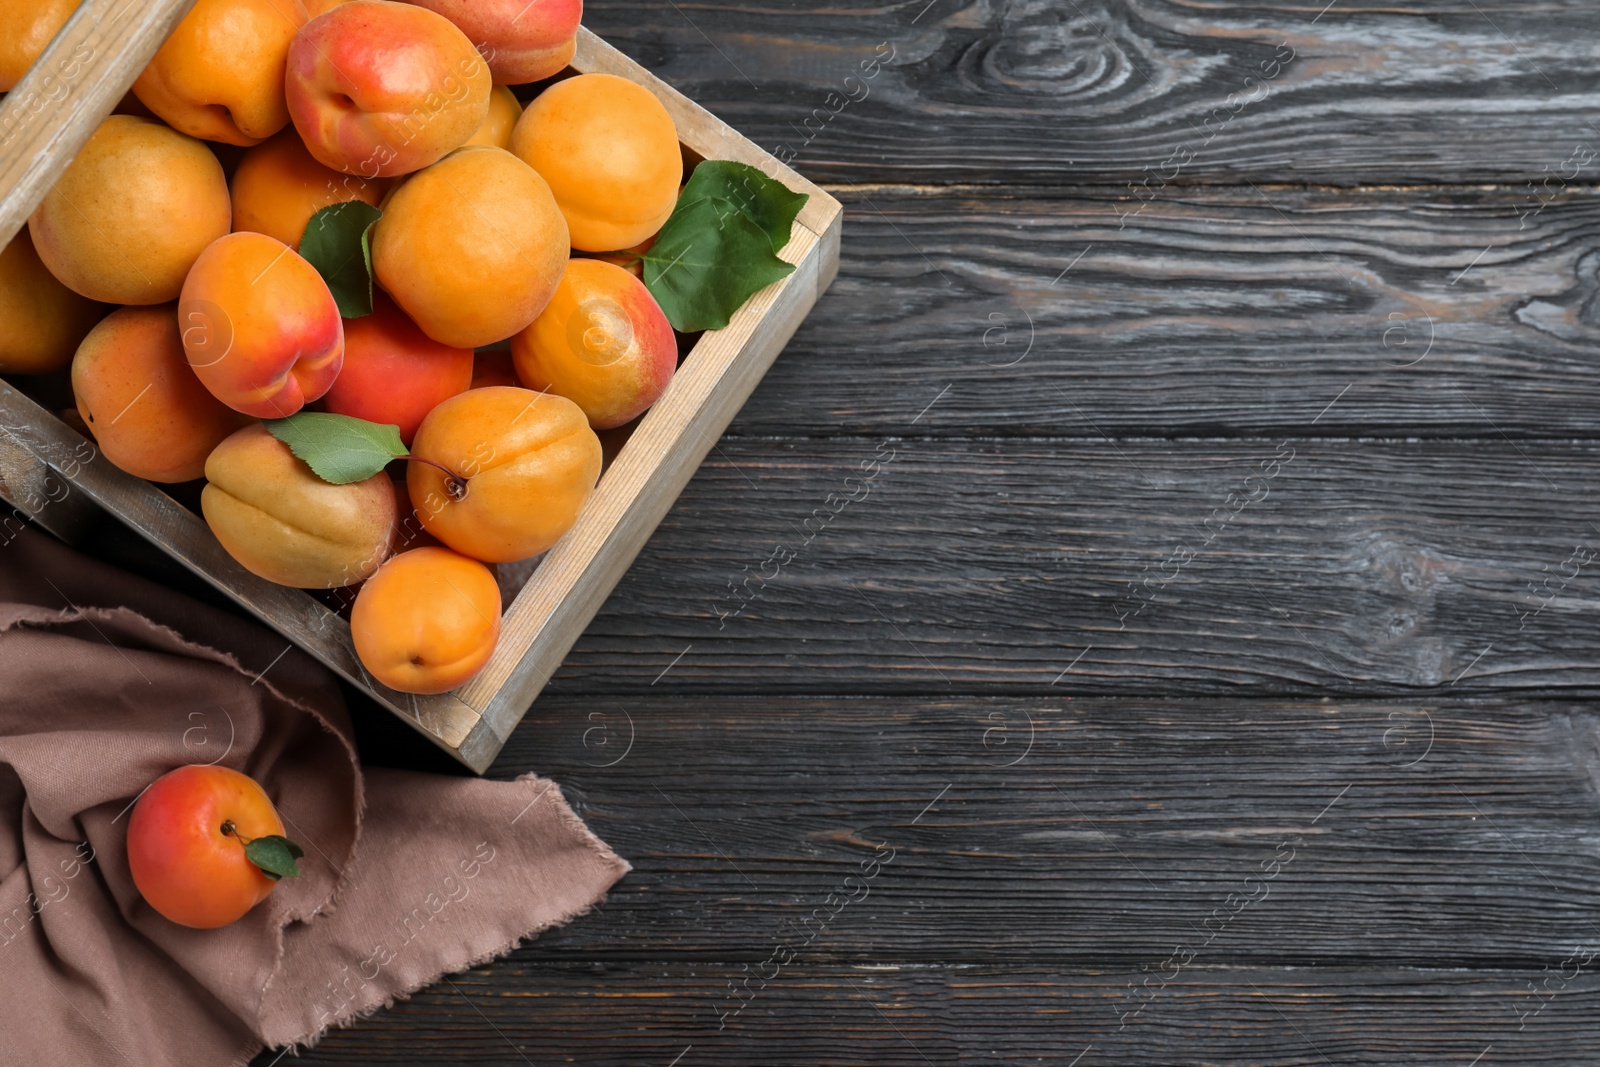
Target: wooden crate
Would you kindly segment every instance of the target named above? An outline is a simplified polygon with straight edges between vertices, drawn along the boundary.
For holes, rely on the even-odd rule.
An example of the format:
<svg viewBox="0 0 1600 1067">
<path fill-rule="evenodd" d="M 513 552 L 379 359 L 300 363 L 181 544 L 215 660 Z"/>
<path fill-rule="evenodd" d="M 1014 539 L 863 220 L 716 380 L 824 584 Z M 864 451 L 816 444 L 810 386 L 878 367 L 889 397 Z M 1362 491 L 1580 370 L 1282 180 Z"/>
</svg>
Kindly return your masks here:
<svg viewBox="0 0 1600 1067">
<path fill-rule="evenodd" d="M 573 70 L 618 74 L 651 89 L 674 118 L 688 162 L 723 158 L 753 165 L 809 198 L 780 257 L 797 267 L 791 275 L 756 294 L 723 329 L 704 333 L 684 359 L 666 394 L 642 419 L 610 463 L 572 530 L 541 560 L 505 610 L 498 650 L 479 676 L 453 693 L 415 697 L 386 689 L 369 678 L 355 656 L 347 623 L 304 591 L 278 586 L 250 574 L 229 557 L 200 518 L 156 486 L 116 469 L 71 427 L 8 383 L 0 382 L 0 493 L 19 510 L 70 541 L 94 504 L 109 511 L 476 771 L 485 770 L 700 463 L 837 272 L 841 219 L 838 202 L 594 35 L 581 30 Z M 21 83 L 0 104 L 0 246 L 10 239 L 104 116 L 108 114 L 194 0 L 86 0 Z"/>
</svg>

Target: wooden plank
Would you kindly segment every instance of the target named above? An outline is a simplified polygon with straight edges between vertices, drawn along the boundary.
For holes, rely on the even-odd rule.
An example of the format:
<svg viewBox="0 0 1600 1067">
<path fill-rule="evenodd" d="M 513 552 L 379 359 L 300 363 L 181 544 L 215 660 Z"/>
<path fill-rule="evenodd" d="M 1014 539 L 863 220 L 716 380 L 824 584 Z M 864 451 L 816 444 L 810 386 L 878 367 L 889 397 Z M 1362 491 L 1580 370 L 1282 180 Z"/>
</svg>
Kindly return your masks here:
<svg viewBox="0 0 1600 1067">
<path fill-rule="evenodd" d="M 1331 191 L 1194 190 L 1153 203 L 1119 230 L 1116 201 L 1093 191 L 1071 190 L 1045 197 L 987 194 L 844 193 L 851 229 L 839 284 L 820 305 L 731 428 L 736 434 L 810 436 L 820 433 L 1014 436 L 1216 436 L 1316 432 L 1323 435 L 1594 436 L 1600 433 L 1600 264 L 1590 236 L 1600 228 L 1600 193 L 1590 188 L 1539 208 L 1512 190 L 1366 190 L 1357 197 Z"/>
<path fill-rule="evenodd" d="M 1597 605 L 1600 504 L 1586 488 L 1600 480 L 1600 446 L 1593 443 L 1285 440 L 1153 441 L 865 439 L 775 440 L 729 438 L 720 444 L 556 676 L 563 691 L 619 696 L 652 689 L 675 693 L 1043 693 L 1394 693 L 1441 685 L 1472 692 L 1561 688 L 1586 695 L 1600 687 L 1600 639 L 1587 614 Z"/>
<path fill-rule="evenodd" d="M 751 6 L 724 0 L 702 0 L 667 7 L 633 2 L 591 6 L 585 22 L 773 153 L 794 150 L 799 168 L 823 182 L 1107 183 L 1133 197 L 1129 184 L 1312 182 L 1333 184 L 1540 181 L 1552 174 L 1592 183 L 1600 161 L 1575 149 L 1600 150 L 1600 79 L 1591 45 L 1594 12 L 1588 0 L 1552 0 L 1534 5 L 1478 0 L 1433 0 L 1404 6 L 1271 0 L 1240 6 L 1157 0 L 987 5 L 948 0 L 821 10 L 803 3 Z"/>
<path fill-rule="evenodd" d="M 84 0 L 26 75 L 0 103 L 0 248 L 8 243 L 105 116 L 111 112 L 175 26 L 193 5 L 194 0 Z"/>
<path fill-rule="evenodd" d="M 0 426 L 0 498 L 11 506 L 0 514 L 0 541 L 7 543 L 20 531 L 23 518 L 30 519 L 68 544 L 80 544 L 105 514 L 81 492 L 75 492 L 70 482 L 26 449 L 18 439 Z M 94 456 L 94 449 L 85 442 L 81 454 L 66 459 L 69 470 L 77 461 Z"/>
<path fill-rule="evenodd" d="M 1117 1067 L 1199 1063 L 1361 1067 L 1583 1063 L 1600 1034 L 1600 984 L 1591 971 L 1568 981 L 1566 991 L 1542 1001 L 1527 989 L 1555 976 L 1559 959 L 1547 971 L 1502 969 L 1470 973 L 1390 967 L 1291 969 L 1197 967 L 1179 976 L 1137 1020 L 1118 1032 L 1125 972 L 990 963 L 965 967 L 906 967 L 883 963 L 853 969 L 791 963 L 719 1031 L 719 1013 L 731 1011 L 748 971 L 732 965 L 540 966 L 511 963 L 451 978 L 348 1030 L 334 1032 L 298 1059 L 305 1064 L 472 1064 L 504 1067 L 573 1062 L 592 1067 L 745 1065 L 767 1063 L 884 1067 L 981 1062 Z M 254 1067 L 270 1067 L 275 1051 L 256 1058 Z"/>
<path fill-rule="evenodd" d="M 1380 960 L 1394 965 L 1533 966 L 1586 941 L 1600 947 L 1600 859 L 1593 849 L 1600 797 L 1595 775 L 1600 717 L 1559 703 L 1491 700 L 1351 701 L 1119 700 L 1061 696 L 1026 698 L 576 698 L 547 692 L 501 757 L 496 776 L 535 768 L 561 782 L 589 825 L 635 866 L 598 914 L 527 947 L 522 959 L 760 963 L 781 933 L 822 907 L 830 934 L 807 941 L 806 958 L 840 963 L 1069 962 L 1135 971 L 1186 943 L 1202 962 L 1314 966 Z M 844 882 L 875 857 L 886 859 L 866 884 Z"/>
</svg>

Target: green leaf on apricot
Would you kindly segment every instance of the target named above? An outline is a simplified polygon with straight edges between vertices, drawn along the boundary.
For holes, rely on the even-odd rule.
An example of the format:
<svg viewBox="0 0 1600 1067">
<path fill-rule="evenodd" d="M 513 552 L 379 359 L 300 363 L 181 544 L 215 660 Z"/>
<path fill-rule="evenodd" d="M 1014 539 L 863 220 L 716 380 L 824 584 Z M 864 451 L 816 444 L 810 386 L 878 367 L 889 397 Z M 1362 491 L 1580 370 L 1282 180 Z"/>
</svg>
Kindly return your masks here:
<svg viewBox="0 0 1600 1067">
<path fill-rule="evenodd" d="M 298 877 L 301 873 L 295 861 L 304 857 L 304 850 L 291 840 L 279 835 L 268 835 L 249 840 L 244 846 L 246 857 L 268 877 L 274 881 L 287 877 Z"/>
<path fill-rule="evenodd" d="M 366 480 L 381 471 L 390 461 L 410 455 L 396 425 L 375 423 L 339 414 L 302 411 L 283 419 L 267 420 L 263 424 L 273 436 L 284 443 L 322 479 L 333 484 L 347 484 Z"/>
<path fill-rule="evenodd" d="M 306 224 L 299 249 L 300 255 L 313 265 L 323 277 L 335 299 L 342 317 L 357 318 L 371 313 L 373 305 L 370 230 L 383 214 L 378 208 L 357 199 L 323 207 Z"/>
<path fill-rule="evenodd" d="M 793 272 L 794 266 L 776 257 L 766 232 L 733 202 L 719 197 L 685 202 L 681 200 L 643 261 L 643 280 L 674 328 L 683 333 L 722 328 L 752 294 Z"/>
<path fill-rule="evenodd" d="M 732 202 L 768 235 L 774 252 L 780 252 L 790 239 L 792 223 L 809 198 L 808 194 L 794 192 L 780 182 L 768 177 L 756 168 L 747 164 L 724 160 L 707 160 L 696 167 L 680 196 L 680 204 L 702 199 L 718 198 Z"/>
</svg>

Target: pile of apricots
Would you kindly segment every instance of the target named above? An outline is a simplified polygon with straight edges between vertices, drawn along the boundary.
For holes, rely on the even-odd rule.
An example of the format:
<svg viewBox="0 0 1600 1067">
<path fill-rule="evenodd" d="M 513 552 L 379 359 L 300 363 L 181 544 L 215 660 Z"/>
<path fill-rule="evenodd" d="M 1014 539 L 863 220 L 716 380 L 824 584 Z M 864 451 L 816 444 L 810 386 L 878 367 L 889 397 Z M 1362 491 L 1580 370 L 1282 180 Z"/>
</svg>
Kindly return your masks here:
<svg viewBox="0 0 1600 1067">
<path fill-rule="evenodd" d="M 291 587 L 356 591 L 350 617 L 355 650 L 374 679 L 401 692 L 438 693 L 461 686 L 486 665 L 499 635 L 502 596 L 490 566 L 543 554 L 570 528 L 601 474 L 600 431 L 630 422 L 662 396 L 677 366 L 678 340 L 638 272 L 639 257 L 674 210 L 684 172 L 674 121 L 652 92 L 619 76 L 570 73 L 582 0 L 198 0 L 0 256 L 0 373 L 49 373 L 68 367 L 80 423 L 109 462 L 138 477 L 169 484 L 205 478 L 199 508 L 224 549 L 252 573 Z M 373 476 L 339 485 L 318 475 L 268 428 L 306 409 L 396 426 L 411 455 Z M 371 313 L 345 318 L 325 273 L 299 253 L 324 208 L 359 200 L 382 210 L 369 231 Z M 76 0 L 5 0 L 0 5 L 0 89 L 9 91 L 76 6 Z"/>
</svg>

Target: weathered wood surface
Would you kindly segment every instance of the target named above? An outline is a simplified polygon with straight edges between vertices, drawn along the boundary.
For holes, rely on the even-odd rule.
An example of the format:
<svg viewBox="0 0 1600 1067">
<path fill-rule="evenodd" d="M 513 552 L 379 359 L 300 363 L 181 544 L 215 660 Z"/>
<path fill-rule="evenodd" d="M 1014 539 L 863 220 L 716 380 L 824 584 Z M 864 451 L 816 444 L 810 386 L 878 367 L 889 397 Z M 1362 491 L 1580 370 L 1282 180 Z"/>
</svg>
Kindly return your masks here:
<svg viewBox="0 0 1600 1067">
<path fill-rule="evenodd" d="M 1350 441 L 1296 438 L 1228 441 L 871 439 L 723 440 L 557 674 L 558 689 L 601 697 L 631 693 L 1103 693 L 1142 694 L 1405 693 L 1441 686 L 1451 691 L 1600 689 L 1600 631 L 1592 624 L 1600 583 L 1600 444 L 1529 441 Z"/>
<path fill-rule="evenodd" d="M 1492 969 L 1469 972 L 1382 967 L 1279 970 L 1193 966 L 1119 1034 L 1118 991 L 1143 976 L 1105 970 L 1004 965 L 832 967 L 802 964 L 785 971 L 721 1032 L 716 1014 L 735 1002 L 727 987 L 746 973 L 733 965 L 540 966 L 511 963 L 455 977 L 385 1014 L 386 1025 L 339 1032 L 293 1062 L 307 1064 L 472 1064 L 495 1067 L 574 1063 L 590 1067 L 703 1067 L 708 1064 L 825 1064 L 834 1067 L 917 1067 L 970 1062 L 1043 1064 L 1084 1067 L 1262 1063 L 1296 1067 L 1374 1067 L 1515 1064 L 1582 1065 L 1591 1062 L 1600 984 L 1587 973 L 1568 983 L 1569 990 L 1543 1002 L 1526 988 L 1550 977 L 1551 972 Z"/>
<path fill-rule="evenodd" d="M 924 0 L 860 8 L 820 8 L 799 1 L 753 6 L 701 0 L 665 8 L 643 3 L 594 4 L 585 12 L 588 25 L 769 150 L 788 146 L 812 180 L 854 182 L 1095 183 L 1294 182 L 1357 184 L 1543 180 L 1548 174 L 1592 182 L 1600 159 L 1563 166 L 1581 145 L 1600 150 L 1600 78 L 1590 0 L 1425 0 L 1400 6 L 1339 0 L 1271 0 L 1247 5 L 1168 0 Z"/>
<path fill-rule="evenodd" d="M 1103 190 L 1072 189 L 1048 195 L 954 191 L 925 196 L 890 190 L 864 196 L 843 188 L 848 227 L 840 278 L 732 426 L 734 434 L 807 436 L 840 432 L 991 436 L 1201 436 L 1306 432 L 1332 436 L 1595 436 L 1600 425 L 1600 191 L 1588 189 L 1540 205 L 1509 190 L 1414 189 L 1347 192 L 1261 187 L 1166 194 L 1118 227 L 1125 205 Z M 924 406 L 948 385 L 950 390 L 920 419 Z M 1350 386 L 1337 406 L 1322 414 L 1330 399 Z"/>
<path fill-rule="evenodd" d="M 1503 1062 L 1572 1063 L 1570 1043 L 1592 1042 L 1600 1012 L 1592 952 L 1600 951 L 1596 916 L 1597 718 L 1563 703 L 1015 700 L 570 699 L 544 697 L 504 752 L 496 774 L 535 764 L 556 776 L 589 823 L 636 864 L 602 909 L 484 971 L 456 977 L 313 1050 L 309 1062 L 668 1064 L 691 1043 L 686 1063 L 942 1063 L 971 1058 L 1064 1064 L 1093 1043 L 1087 1063 L 1468 1063 L 1492 1043 Z M 887 859 L 866 881 L 846 882 L 874 855 Z M 1184 967 L 1164 966 L 1179 946 L 1192 950 Z"/>
<path fill-rule="evenodd" d="M 763 962 L 789 922 L 838 911 L 804 956 L 849 964 L 1026 961 L 1033 965 L 1156 963 L 1186 942 L 1205 960 L 1314 966 L 1379 959 L 1425 967 L 1441 960 L 1539 967 L 1557 947 L 1600 942 L 1597 770 L 1600 718 L 1558 703 L 1489 701 L 1241 702 L 1215 700 L 706 698 L 688 701 L 655 694 L 634 700 L 547 699 L 538 704 L 494 771 L 508 774 L 534 761 L 557 776 L 592 827 L 636 865 L 597 916 L 528 945 L 523 959 Z M 881 849 L 894 854 L 864 886 L 844 882 Z M 830 893 L 859 897 L 840 909 Z"/>
<path fill-rule="evenodd" d="M 1599 601 L 1600 475 L 1600 68 L 1588 0 L 1212 4 L 1181 0 L 948 0 L 863 8 L 591 2 L 587 25 L 842 198 L 848 210 L 841 277 L 722 439 L 492 769 L 549 773 L 636 869 L 595 914 L 329 1038 L 302 1061 L 356 1064 L 941 1064 L 976 1060 L 1059 1064 L 1585 1064 L 1600 1037 L 1600 837 Z M 821 909 L 838 911 L 741 1013 L 733 990 Z M 369 754 L 421 762 L 380 710 L 356 711 Z M 835 907 L 880 842 L 896 850 L 857 901 Z"/>
</svg>

